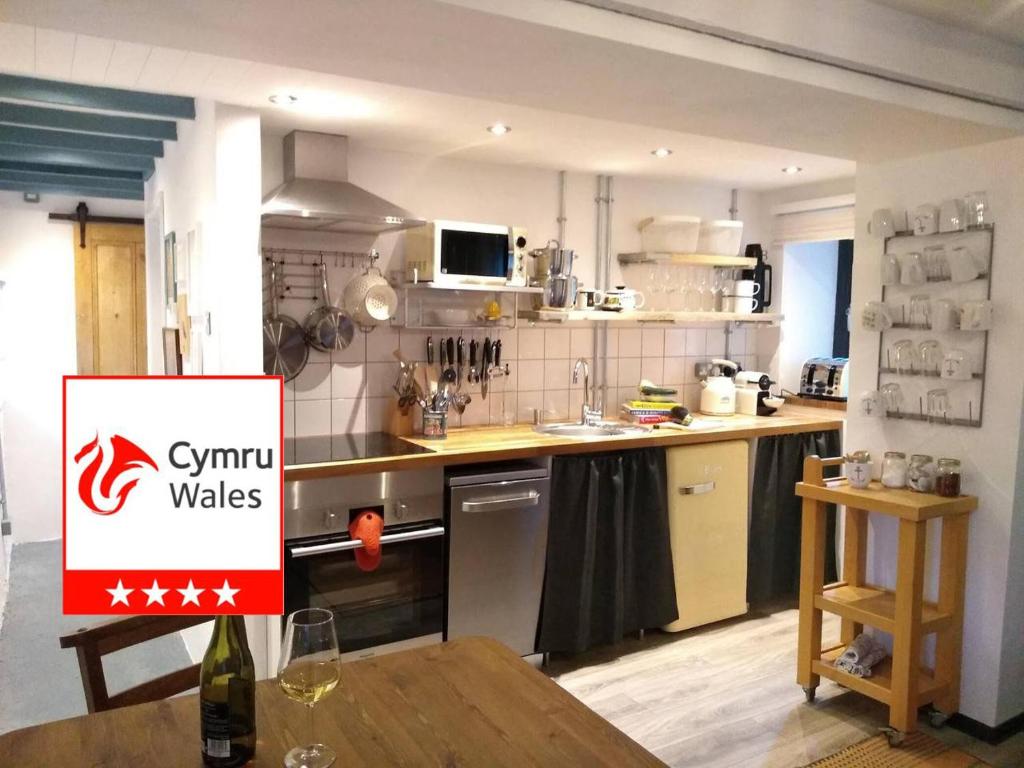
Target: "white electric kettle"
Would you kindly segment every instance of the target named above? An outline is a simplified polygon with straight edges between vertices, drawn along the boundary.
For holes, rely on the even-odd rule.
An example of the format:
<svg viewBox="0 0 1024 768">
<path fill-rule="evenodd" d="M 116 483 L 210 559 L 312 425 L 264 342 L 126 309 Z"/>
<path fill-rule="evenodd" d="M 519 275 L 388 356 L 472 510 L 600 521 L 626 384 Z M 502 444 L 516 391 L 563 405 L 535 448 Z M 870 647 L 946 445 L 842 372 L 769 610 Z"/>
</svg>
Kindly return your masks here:
<svg viewBox="0 0 1024 768">
<path fill-rule="evenodd" d="M 714 359 L 710 362 L 719 369 L 719 375 L 710 375 L 701 382 L 702 388 L 700 404 L 700 411 L 705 414 L 716 416 L 725 416 L 734 415 L 736 411 L 736 389 L 734 377 L 740 369 L 739 365 L 733 361 L 722 359 Z"/>
</svg>

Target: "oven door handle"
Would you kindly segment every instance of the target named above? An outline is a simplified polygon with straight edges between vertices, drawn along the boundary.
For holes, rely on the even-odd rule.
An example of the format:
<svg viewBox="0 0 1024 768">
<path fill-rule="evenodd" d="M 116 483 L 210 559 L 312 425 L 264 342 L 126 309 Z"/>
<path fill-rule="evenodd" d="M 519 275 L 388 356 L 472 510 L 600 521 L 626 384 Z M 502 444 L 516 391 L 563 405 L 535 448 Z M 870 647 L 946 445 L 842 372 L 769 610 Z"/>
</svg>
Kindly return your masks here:
<svg viewBox="0 0 1024 768">
<path fill-rule="evenodd" d="M 474 501 L 465 501 L 460 505 L 463 512 L 475 512 L 505 510 L 535 506 L 539 504 L 541 494 L 535 490 L 530 490 L 525 494 Z"/>
<path fill-rule="evenodd" d="M 289 552 L 293 558 L 307 557 L 322 554 L 359 549 L 365 546 L 363 541 L 359 539 L 350 539 L 344 541 L 300 547 L 290 547 Z M 441 536 L 445 535 L 446 530 L 441 525 L 422 529 L 391 534 L 385 534 L 380 537 L 380 545 L 399 543 Z"/>
</svg>

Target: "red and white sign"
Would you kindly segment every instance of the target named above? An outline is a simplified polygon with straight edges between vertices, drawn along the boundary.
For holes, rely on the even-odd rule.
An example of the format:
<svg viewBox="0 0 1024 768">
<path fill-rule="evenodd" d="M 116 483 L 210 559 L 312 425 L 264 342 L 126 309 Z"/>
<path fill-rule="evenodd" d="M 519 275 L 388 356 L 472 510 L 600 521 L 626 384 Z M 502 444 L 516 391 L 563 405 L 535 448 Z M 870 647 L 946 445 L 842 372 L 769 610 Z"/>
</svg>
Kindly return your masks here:
<svg viewBox="0 0 1024 768">
<path fill-rule="evenodd" d="M 64 559 L 63 602 L 64 614 L 281 614 L 283 609 L 283 380 L 279 377 L 69 377 L 64 378 Z"/>
</svg>

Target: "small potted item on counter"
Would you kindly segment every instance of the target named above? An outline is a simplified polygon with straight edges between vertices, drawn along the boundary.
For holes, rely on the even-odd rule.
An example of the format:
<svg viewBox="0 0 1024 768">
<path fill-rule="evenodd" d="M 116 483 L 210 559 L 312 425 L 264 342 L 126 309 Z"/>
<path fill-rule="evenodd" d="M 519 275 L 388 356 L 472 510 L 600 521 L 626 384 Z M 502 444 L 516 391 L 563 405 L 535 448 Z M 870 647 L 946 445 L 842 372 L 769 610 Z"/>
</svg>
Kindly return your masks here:
<svg viewBox="0 0 1024 768">
<path fill-rule="evenodd" d="M 958 497 L 961 493 L 961 464 L 958 459 L 950 458 L 938 458 L 937 471 L 935 481 L 935 492 L 939 495 L 945 497 Z"/>
<path fill-rule="evenodd" d="M 891 488 L 902 488 L 906 486 L 907 482 L 908 467 L 905 453 L 897 451 L 885 451 L 882 467 L 881 481 L 884 486 Z"/>
<path fill-rule="evenodd" d="M 447 435 L 447 412 L 441 411 L 422 410 L 422 437 L 426 439 L 445 439 Z"/>
<path fill-rule="evenodd" d="M 907 485 L 912 491 L 927 493 L 933 492 L 935 487 L 935 476 L 936 472 L 933 457 L 929 455 L 915 454 L 910 456 L 910 462 L 907 471 Z"/>
<path fill-rule="evenodd" d="M 868 487 L 870 483 L 872 475 L 872 460 L 869 451 L 860 450 L 845 455 L 845 470 L 847 479 L 850 486 L 854 488 L 863 489 Z"/>
</svg>

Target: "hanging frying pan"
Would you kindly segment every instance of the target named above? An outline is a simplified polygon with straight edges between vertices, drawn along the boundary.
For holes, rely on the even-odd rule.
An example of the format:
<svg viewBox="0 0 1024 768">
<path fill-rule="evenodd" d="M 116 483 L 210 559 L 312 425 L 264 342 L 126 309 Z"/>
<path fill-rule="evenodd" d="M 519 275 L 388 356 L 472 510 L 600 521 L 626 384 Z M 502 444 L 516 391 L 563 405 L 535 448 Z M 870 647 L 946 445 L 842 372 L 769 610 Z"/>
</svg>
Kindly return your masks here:
<svg viewBox="0 0 1024 768">
<path fill-rule="evenodd" d="M 330 302 L 327 280 L 326 267 L 322 260 L 317 266 L 320 291 L 322 303 L 308 314 L 303 323 L 308 342 L 313 348 L 323 352 L 329 352 L 333 349 L 345 349 L 353 339 L 355 328 L 351 318 L 347 313 Z"/>
<path fill-rule="evenodd" d="M 278 314 L 277 262 L 270 260 L 270 312 L 263 322 L 263 334 L 264 372 L 267 375 L 282 375 L 286 381 L 294 379 L 305 366 L 308 358 L 308 349 L 303 328 L 297 321 L 289 317 Z"/>
</svg>

